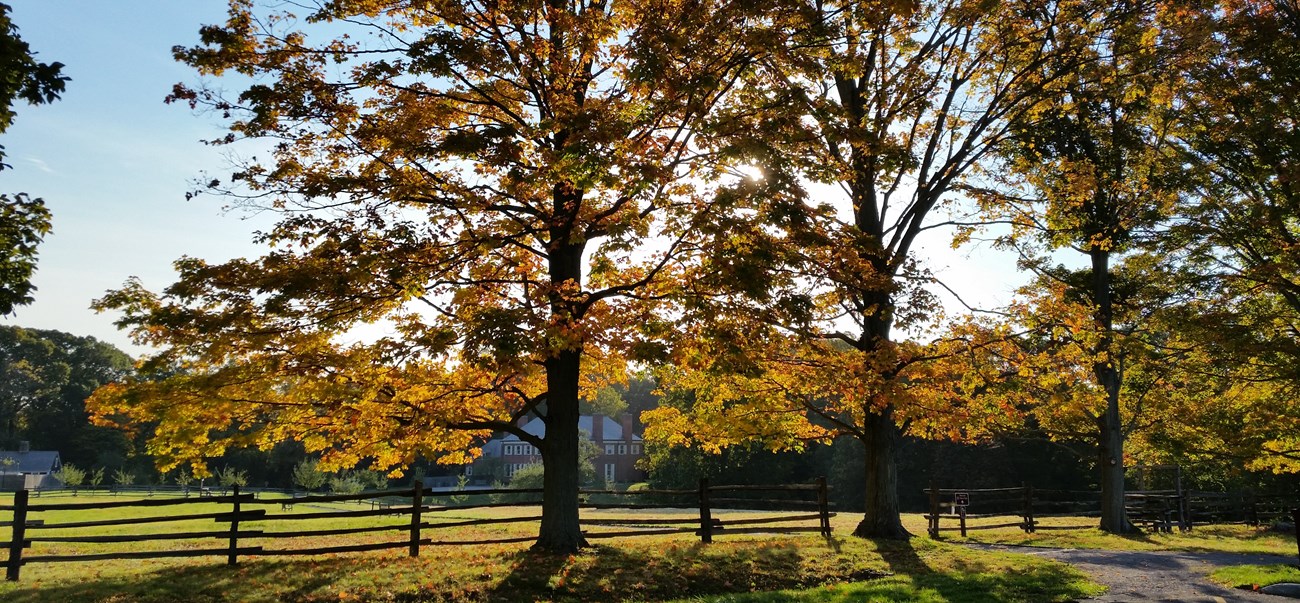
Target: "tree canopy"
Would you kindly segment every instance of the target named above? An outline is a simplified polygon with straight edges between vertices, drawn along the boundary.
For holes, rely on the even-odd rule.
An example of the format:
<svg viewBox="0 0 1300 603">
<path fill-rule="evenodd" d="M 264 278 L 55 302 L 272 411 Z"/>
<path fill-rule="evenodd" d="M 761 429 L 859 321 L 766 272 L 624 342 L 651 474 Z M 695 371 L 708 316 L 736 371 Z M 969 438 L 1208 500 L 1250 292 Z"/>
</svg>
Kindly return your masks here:
<svg viewBox="0 0 1300 603">
<path fill-rule="evenodd" d="M 684 3 L 672 0 L 482 3 L 439 1 L 415 4 L 337 0 L 298 13 L 233 1 L 226 24 L 203 27 L 200 46 L 176 49 L 176 57 L 208 76 L 237 71 L 253 81 L 232 99 L 210 89 L 178 85 L 170 100 L 217 111 L 231 119 L 226 144 L 253 137 L 274 144 L 271 156 L 249 161 L 209 188 L 283 215 L 276 227 L 256 237 L 270 249 L 263 257 L 213 264 L 191 257 L 177 261 L 178 280 L 159 294 L 134 281 L 98 301 L 98 308 L 119 310 L 137 342 L 162 349 L 143 361 L 140 377 L 99 391 L 95 410 L 105 422 L 159 421 L 150 449 L 169 463 L 202 463 L 232 446 L 270 446 L 283 439 L 299 439 L 326 469 L 368 461 L 376 470 L 401 467 L 419 456 L 464 463 L 493 429 L 512 432 L 541 449 L 547 471 L 540 547 L 567 551 L 583 543 L 577 521 L 578 401 L 626 378 L 626 362 L 658 353 L 651 337 L 664 326 L 649 308 L 666 285 L 677 282 L 681 255 L 693 247 L 694 227 L 714 206 L 697 182 L 709 170 L 694 142 L 704 117 L 748 62 L 748 48 L 733 34 L 763 8 L 751 2 Z M 544 438 L 523 432 L 515 423 L 530 412 L 547 420 Z"/>
<path fill-rule="evenodd" d="M 219 262 L 181 257 L 176 282 L 158 291 L 135 279 L 96 302 L 153 352 L 127 377 L 96 392 L 90 403 L 101 425 L 150 426 L 149 450 L 168 468 L 205 465 L 235 449 L 297 442 L 328 472 L 359 465 L 394 473 L 418 459 L 467 463 L 491 432 L 511 432 L 542 452 L 544 501 L 538 547 L 567 552 L 584 544 L 578 520 L 581 446 L 576 420 L 583 409 L 617 413 L 648 392 L 630 375 L 651 365 L 673 402 L 648 412 L 648 442 L 761 455 L 840 437 L 862 443 L 863 537 L 901 537 L 897 450 L 902 435 L 970 441 L 1022 426 L 1094 443 L 1106 498 L 1102 527 L 1122 532 L 1125 440 L 1143 403 L 1159 402 L 1163 413 L 1218 408 L 1192 391 L 1218 391 L 1224 418 L 1262 398 L 1279 417 L 1291 412 L 1296 326 L 1294 115 L 1297 12 L 1289 0 L 1232 1 L 1223 3 L 935 0 L 892 2 L 608 0 L 515 2 L 332 0 L 303 5 L 232 0 L 226 22 L 202 28 L 200 44 L 174 52 L 212 85 L 177 84 L 168 100 L 221 116 L 230 132 L 211 144 L 256 149 L 203 189 L 280 219 L 255 237 L 265 254 Z M 935 281 L 919 252 L 925 234 L 953 228 L 959 245 L 982 227 L 997 231 L 1035 278 L 1000 319 L 944 324 Z M 1224 447 L 1260 447 L 1295 457 L 1296 441 L 1243 430 L 1220 438 Z M 1185 445 L 1193 432 L 1157 428 L 1140 446 Z M 544 419 L 544 436 L 518 427 L 531 415 Z M 1189 425 L 1218 434 L 1228 419 Z M 1231 357 L 1250 370 L 1210 370 Z M 1208 276 L 1205 283 L 1179 288 L 1183 275 Z M 15 232 L 40 232 L 40 215 Z"/>
<path fill-rule="evenodd" d="M 5 325 L 0 327 L 0 419 L 3 423 L 0 446 L 13 450 L 19 441 L 29 441 L 35 449 L 57 450 L 63 459 L 84 467 L 100 464 L 120 464 L 131 451 L 131 442 L 115 431 L 92 426 L 87 418 L 86 401 L 98 387 L 123 378 L 132 371 L 131 358 L 113 346 L 89 337 L 81 337 L 58 331 L 29 329 Z"/>
<path fill-rule="evenodd" d="M 961 379 L 936 362 L 954 352 L 900 340 L 896 333 L 923 330 L 940 314 L 932 277 L 915 254 L 923 232 L 950 226 L 945 208 L 955 201 L 955 189 L 1010 132 L 1010 125 L 1056 91 L 1057 80 L 1076 66 L 1055 53 L 1056 38 L 1087 24 L 1088 4 L 992 3 L 941 0 L 897 3 L 797 3 L 791 27 L 800 33 L 765 62 L 719 119 L 734 123 L 728 140 L 733 152 L 763 169 L 763 181 L 742 183 L 726 193 L 747 201 L 721 221 L 701 271 L 694 338 L 701 343 L 681 359 L 701 398 L 690 414 L 669 407 L 655 413 L 650 436 L 678 440 L 692 433 L 708 448 L 745 436 L 790 442 L 840 435 L 860 439 L 868 450 L 863 467 L 868 495 L 859 536 L 902 537 L 893 454 L 900 432 L 963 437 L 973 408 L 960 400 Z M 724 297 L 712 294 L 717 281 L 741 284 Z M 701 388 L 699 379 L 727 385 Z"/>
</svg>

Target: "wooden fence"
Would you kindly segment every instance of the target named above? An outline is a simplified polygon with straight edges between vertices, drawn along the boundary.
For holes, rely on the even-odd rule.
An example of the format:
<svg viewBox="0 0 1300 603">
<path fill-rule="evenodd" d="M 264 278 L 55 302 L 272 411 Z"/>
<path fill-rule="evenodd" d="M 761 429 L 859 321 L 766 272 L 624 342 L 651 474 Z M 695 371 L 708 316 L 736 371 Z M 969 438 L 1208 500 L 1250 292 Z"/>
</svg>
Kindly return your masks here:
<svg viewBox="0 0 1300 603">
<path fill-rule="evenodd" d="M 422 547 L 530 542 L 533 536 L 470 540 L 433 537 L 438 531 L 482 525 L 539 522 L 539 515 L 430 522 L 437 513 L 494 507 L 536 506 L 539 501 L 435 504 L 438 499 L 500 496 L 541 495 L 541 489 L 503 489 L 432 493 L 417 484 L 411 488 L 340 495 L 308 495 L 289 498 L 261 498 L 233 487 L 229 494 L 197 498 L 154 498 L 139 500 L 33 503 L 27 490 L 16 492 L 12 505 L 0 505 L 0 511 L 12 511 L 12 521 L 0 523 L 11 530 L 10 541 L 1 543 L 9 552 L 5 567 L 7 580 L 16 581 L 24 564 L 208 556 L 225 557 L 227 565 L 235 565 L 242 556 L 316 555 L 406 548 L 409 556 L 418 557 Z M 692 533 L 706 543 L 723 534 L 815 532 L 827 537 L 831 535 L 830 513 L 825 477 L 810 484 L 763 486 L 728 485 L 710 486 L 705 479 L 693 490 L 582 491 L 584 509 L 698 509 L 698 517 L 597 518 L 580 520 L 583 526 L 599 526 L 604 530 L 583 530 L 587 539 Z M 172 510 L 194 504 L 229 505 L 228 511 L 198 513 L 168 512 L 113 519 L 53 522 L 36 517 L 49 511 L 90 511 L 131 508 Z M 41 543 L 119 544 L 152 541 L 176 542 L 197 540 L 220 543 L 211 547 L 54 554 L 40 552 Z M 404 522 L 373 526 L 271 531 L 248 525 L 257 522 L 377 517 L 406 516 Z M 220 527 L 199 531 L 97 535 L 66 534 L 68 529 L 133 526 L 208 519 Z M 397 539 L 339 546 L 275 547 L 264 544 L 293 539 L 378 533 L 397 534 Z M 753 518 L 718 518 L 712 511 L 728 508 L 780 509 L 789 513 Z M 369 503 L 368 509 L 291 512 L 295 505 L 348 502 Z M 817 520 L 815 525 L 775 525 Z"/>
<path fill-rule="evenodd" d="M 929 509 L 926 515 L 929 535 L 937 538 L 942 531 L 959 531 L 964 538 L 971 530 L 1017 527 L 1028 533 L 1050 529 L 1079 529 L 1079 526 L 1044 526 L 1039 520 L 1051 517 L 1100 517 L 1100 492 L 1038 489 L 1027 485 L 1022 487 L 975 489 L 948 489 L 928 488 Z M 1297 498 L 1293 496 L 1244 493 L 1220 493 L 1178 490 L 1126 491 L 1125 508 L 1130 521 L 1155 531 L 1190 530 L 1196 525 L 1240 523 L 1254 525 L 1290 517 L 1292 508 L 1297 507 Z M 972 525 L 968 520 L 1019 517 L 1019 521 Z M 942 525 L 945 520 L 958 524 Z"/>
</svg>

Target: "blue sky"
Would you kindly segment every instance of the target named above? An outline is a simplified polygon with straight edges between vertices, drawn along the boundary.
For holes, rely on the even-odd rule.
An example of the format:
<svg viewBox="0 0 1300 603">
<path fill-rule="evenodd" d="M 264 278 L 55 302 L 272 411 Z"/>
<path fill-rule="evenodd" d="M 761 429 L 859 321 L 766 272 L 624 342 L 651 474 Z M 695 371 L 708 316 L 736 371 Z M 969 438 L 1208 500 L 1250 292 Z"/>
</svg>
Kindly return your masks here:
<svg viewBox="0 0 1300 603">
<path fill-rule="evenodd" d="M 97 315 L 88 308 L 92 300 L 134 275 L 156 290 L 172 281 L 171 261 L 185 254 L 215 260 L 255 253 L 249 242 L 256 225 L 233 212 L 222 212 L 222 200 L 205 196 L 186 202 L 184 194 L 205 170 L 219 174 L 225 164 L 220 151 L 199 143 L 222 132 L 215 118 L 191 113 L 188 107 L 162 103 L 174 83 L 197 81 L 193 71 L 171 59 L 172 46 L 196 42 L 199 25 L 222 21 L 226 4 L 220 0 L 154 0 L 125 2 L 98 0 L 18 0 L 13 3 L 12 19 L 41 62 L 62 61 L 71 80 L 62 101 L 37 107 L 19 106 L 15 125 L 2 137 L 12 169 L 0 172 L 0 193 L 24 192 L 44 199 L 54 215 L 54 232 L 40 245 L 36 301 L 2 322 L 94 336 L 132 352 L 140 352 L 112 325 L 113 315 Z"/>
<path fill-rule="evenodd" d="M 223 210 L 223 200 L 206 195 L 187 202 L 184 195 L 205 172 L 221 176 L 227 163 L 221 151 L 199 142 L 225 133 L 215 116 L 196 115 L 185 106 L 162 103 L 175 82 L 196 83 L 196 73 L 171 59 L 171 47 L 196 43 L 199 26 L 224 20 L 225 0 L 15 0 L 12 15 L 23 37 L 45 62 L 61 61 L 72 79 L 62 101 L 38 107 L 19 106 L 15 125 L 1 139 L 13 169 L 0 172 L 0 193 L 24 192 L 44 199 L 54 215 L 54 231 L 40 247 L 36 301 L 0 323 L 94 336 L 136 355 L 144 351 L 113 325 L 114 315 L 98 315 L 88 308 L 92 300 L 134 275 L 156 291 L 173 282 L 172 261 L 186 255 L 217 261 L 260 253 L 250 242 L 253 231 L 268 226 L 270 216 L 253 217 Z M 918 250 L 937 274 L 969 301 L 985 304 L 1006 300 L 1008 291 L 1021 281 L 1008 257 L 985 253 L 952 252 L 941 233 Z"/>
</svg>

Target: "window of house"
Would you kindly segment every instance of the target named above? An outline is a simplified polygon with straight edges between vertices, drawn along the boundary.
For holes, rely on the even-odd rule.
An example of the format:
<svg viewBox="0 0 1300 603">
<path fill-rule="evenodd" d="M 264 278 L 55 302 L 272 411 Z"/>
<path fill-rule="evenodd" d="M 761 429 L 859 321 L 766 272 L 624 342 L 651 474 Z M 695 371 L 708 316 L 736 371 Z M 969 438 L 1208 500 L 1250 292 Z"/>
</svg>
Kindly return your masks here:
<svg viewBox="0 0 1300 603">
<path fill-rule="evenodd" d="M 639 444 L 632 444 L 631 447 L 631 454 L 636 455 L 640 454 L 641 450 L 640 451 L 641 445 Z"/>
<path fill-rule="evenodd" d="M 627 445 L 625 444 L 619 444 L 618 447 L 618 454 L 621 455 L 626 455 L 627 453 Z"/>
<path fill-rule="evenodd" d="M 605 455 L 615 455 L 616 446 L 615 444 L 605 444 Z"/>
<path fill-rule="evenodd" d="M 604 479 L 611 482 L 615 480 L 615 465 L 611 463 L 604 464 Z"/>
<path fill-rule="evenodd" d="M 464 475 L 468 477 L 468 476 L 472 476 L 473 473 L 472 466 L 466 466 L 465 468 Z"/>
</svg>

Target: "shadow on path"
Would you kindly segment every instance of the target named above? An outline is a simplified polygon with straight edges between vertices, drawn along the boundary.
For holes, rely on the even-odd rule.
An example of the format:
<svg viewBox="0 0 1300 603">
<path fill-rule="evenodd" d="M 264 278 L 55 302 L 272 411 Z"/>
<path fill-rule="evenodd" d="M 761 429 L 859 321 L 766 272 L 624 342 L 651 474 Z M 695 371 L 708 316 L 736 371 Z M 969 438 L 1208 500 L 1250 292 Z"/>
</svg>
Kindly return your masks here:
<svg viewBox="0 0 1300 603">
<path fill-rule="evenodd" d="M 1296 560 L 1290 556 L 1209 552 L 1155 551 L 1118 551 L 1087 549 L 1065 549 L 1019 546 L 966 544 L 971 548 L 1019 553 L 1065 562 L 1085 572 L 1110 589 L 1105 595 L 1090 600 L 1099 602 L 1142 601 L 1232 601 L 1277 603 L 1286 599 L 1242 590 L 1230 589 L 1211 582 L 1207 576 L 1217 567 L 1246 564 L 1291 564 Z"/>
</svg>

